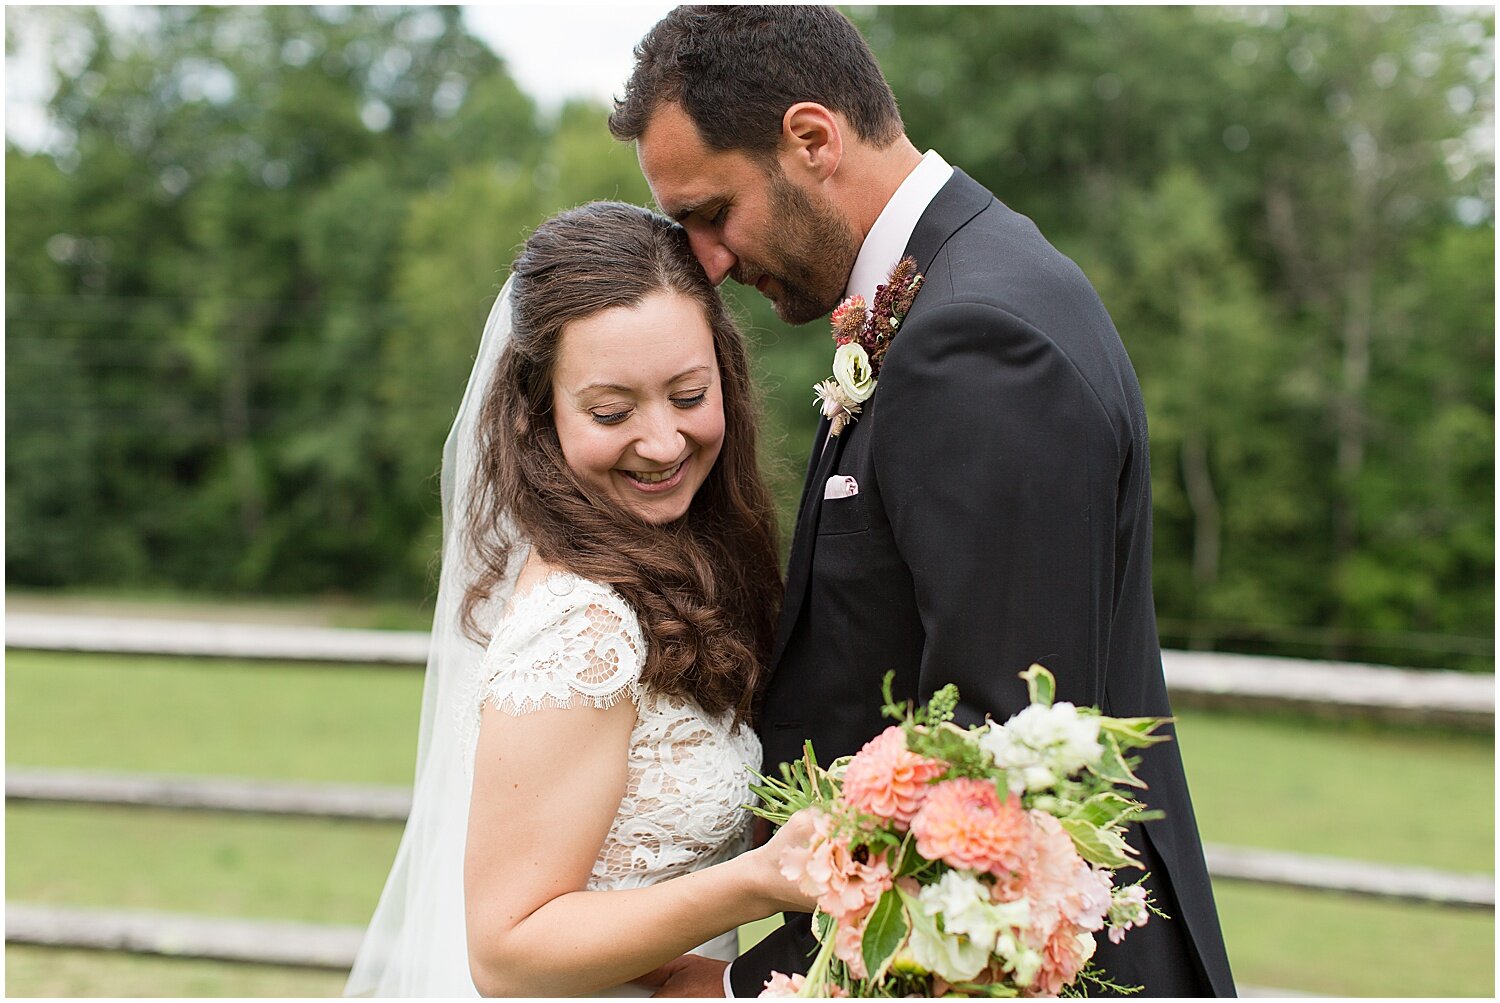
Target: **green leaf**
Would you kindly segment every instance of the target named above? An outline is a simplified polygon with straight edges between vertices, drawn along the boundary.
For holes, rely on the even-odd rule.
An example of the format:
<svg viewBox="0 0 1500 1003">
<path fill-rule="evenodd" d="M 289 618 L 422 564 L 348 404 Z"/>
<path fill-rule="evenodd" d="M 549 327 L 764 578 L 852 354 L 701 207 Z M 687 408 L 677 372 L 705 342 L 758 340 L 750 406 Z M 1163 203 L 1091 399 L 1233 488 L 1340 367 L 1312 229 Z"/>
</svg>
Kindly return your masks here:
<svg viewBox="0 0 1500 1003">
<path fill-rule="evenodd" d="M 1132 718 L 1116 718 L 1100 716 L 1099 720 L 1101 732 L 1112 735 L 1116 738 L 1122 748 L 1146 747 L 1171 740 L 1171 736 L 1155 734 L 1155 730 L 1173 719 L 1169 718 L 1144 717 Z"/>
<path fill-rule="evenodd" d="M 1107 829 L 1102 829 L 1078 818 L 1067 818 L 1058 820 L 1071 837 L 1079 853 L 1086 861 L 1103 867 L 1116 868 L 1133 865 L 1130 855 L 1133 851 L 1119 834 Z"/>
<path fill-rule="evenodd" d="M 1020 677 L 1027 682 L 1030 703 L 1051 707 L 1055 694 L 1055 678 L 1046 668 L 1034 662 Z"/>
<path fill-rule="evenodd" d="M 861 951 L 866 969 L 872 979 L 877 980 L 883 977 L 895 955 L 905 940 L 910 928 L 900 896 L 893 890 L 886 890 L 876 903 L 868 919 L 861 943 Z"/>
<path fill-rule="evenodd" d="M 1098 763 L 1091 767 L 1092 772 L 1110 782 L 1144 789 L 1148 786 L 1136 776 L 1122 754 L 1117 740 L 1113 734 L 1101 733 L 1103 752 Z"/>
<path fill-rule="evenodd" d="M 909 837 L 902 844 L 899 860 L 894 872 L 897 877 L 909 876 L 926 867 L 929 863 L 916 848 L 915 841 Z"/>
<path fill-rule="evenodd" d="M 951 984 L 954 991 L 967 997 L 974 998 L 1016 998 L 1020 996 L 1020 990 L 1004 983 L 986 983 L 960 982 Z"/>
<path fill-rule="evenodd" d="M 1106 791 L 1094 795 L 1078 806 L 1072 816 L 1096 826 L 1107 827 L 1114 824 L 1124 817 L 1133 815 L 1141 809 L 1139 803 L 1114 791 Z"/>
</svg>

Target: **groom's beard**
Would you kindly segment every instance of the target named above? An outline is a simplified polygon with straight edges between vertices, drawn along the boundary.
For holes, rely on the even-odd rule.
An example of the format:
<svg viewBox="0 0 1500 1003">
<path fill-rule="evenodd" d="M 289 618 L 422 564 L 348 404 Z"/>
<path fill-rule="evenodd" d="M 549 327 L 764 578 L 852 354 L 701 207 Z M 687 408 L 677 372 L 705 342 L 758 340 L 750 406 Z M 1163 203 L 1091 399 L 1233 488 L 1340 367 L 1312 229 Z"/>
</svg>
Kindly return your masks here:
<svg viewBox="0 0 1500 1003">
<path fill-rule="evenodd" d="M 741 259 L 731 274 L 735 281 L 750 286 L 762 275 L 775 279 L 781 294 L 772 301 L 775 311 L 782 321 L 799 326 L 827 314 L 842 298 L 859 249 L 859 241 L 851 227 L 827 200 L 813 200 L 774 169 L 769 175 L 773 222 L 776 228 L 776 244 L 765 251 L 768 260 L 763 263 Z"/>
</svg>

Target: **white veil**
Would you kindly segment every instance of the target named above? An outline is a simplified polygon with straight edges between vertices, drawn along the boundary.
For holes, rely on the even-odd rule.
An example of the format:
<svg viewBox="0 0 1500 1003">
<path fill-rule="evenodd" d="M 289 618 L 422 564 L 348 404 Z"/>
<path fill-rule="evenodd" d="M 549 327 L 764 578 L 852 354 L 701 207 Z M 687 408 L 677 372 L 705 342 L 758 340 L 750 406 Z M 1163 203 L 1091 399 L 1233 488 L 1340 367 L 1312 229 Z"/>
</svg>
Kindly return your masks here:
<svg viewBox="0 0 1500 1003">
<path fill-rule="evenodd" d="M 345 991 L 345 996 L 454 997 L 479 995 L 469 975 L 463 888 L 463 865 L 473 768 L 462 760 L 468 731 L 478 727 L 479 674 L 485 649 L 460 631 L 459 607 L 475 572 L 463 522 L 476 463 L 478 417 L 501 355 L 511 336 L 511 280 L 507 280 L 489 315 L 460 408 L 444 447 L 441 472 L 443 539 L 441 573 L 423 693 L 412 809 L 389 877 L 355 961 Z M 517 546 L 506 575 L 484 607 L 493 613 L 509 598 L 526 554 Z"/>
</svg>

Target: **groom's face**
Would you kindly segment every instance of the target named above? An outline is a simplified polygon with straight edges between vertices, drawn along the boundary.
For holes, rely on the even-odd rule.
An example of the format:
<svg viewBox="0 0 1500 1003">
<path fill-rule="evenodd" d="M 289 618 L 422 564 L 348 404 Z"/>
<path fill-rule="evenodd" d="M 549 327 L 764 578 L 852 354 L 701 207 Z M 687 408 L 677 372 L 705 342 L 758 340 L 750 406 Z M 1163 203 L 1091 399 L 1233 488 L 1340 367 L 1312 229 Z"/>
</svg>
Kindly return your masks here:
<svg viewBox="0 0 1500 1003">
<path fill-rule="evenodd" d="M 677 104 L 659 107 L 637 145 L 642 170 L 662 211 L 684 225 L 695 255 L 716 286 L 726 278 L 754 287 L 771 301 L 780 319 L 798 325 L 827 314 L 843 295 L 859 246 L 858 238 L 836 207 L 813 185 L 799 185 L 777 161 L 759 160 L 739 150 L 719 151 L 708 148 L 690 117 Z"/>
</svg>

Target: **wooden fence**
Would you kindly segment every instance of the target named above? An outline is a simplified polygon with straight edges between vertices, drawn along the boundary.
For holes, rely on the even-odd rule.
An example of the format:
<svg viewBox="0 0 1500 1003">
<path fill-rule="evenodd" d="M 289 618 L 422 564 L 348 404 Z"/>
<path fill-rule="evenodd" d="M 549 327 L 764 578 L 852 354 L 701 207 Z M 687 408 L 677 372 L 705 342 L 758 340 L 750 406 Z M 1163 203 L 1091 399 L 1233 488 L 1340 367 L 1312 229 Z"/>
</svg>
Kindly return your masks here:
<svg viewBox="0 0 1500 1003">
<path fill-rule="evenodd" d="M 1494 729 L 1495 688 L 1492 676 L 1213 653 L 1165 651 L 1164 669 L 1175 706 L 1281 711 L 1473 730 Z M 350 967 L 362 933 L 360 928 L 120 910 L 87 909 L 6 902 L 6 941 L 12 943 L 84 948 L 340 970 Z M 412 666 L 425 664 L 428 639 L 426 633 L 23 614 L 12 614 L 6 622 L 6 647 L 23 649 Z M 6 801 L 38 801 L 335 818 L 391 823 L 405 820 L 411 797 L 406 788 L 12 768 L 6 774 Z M 1211 874 L 1217 879 L 1464 909 L 1494 910 L 1494 877 L 1211 844 L 1204 848 Z M 1292 992 L 1241 986 L 1245 996 L 1290 996 Z"/>
<path fill-rule="evenodd" d="M 1495 725 L 1495 681 L 1492 675 L 1436 670 L 1417 670 L 1259 656 L 1164 650 L 1164 670 L 1175 707 L 1285 711 L 1327 717 L 1358 717 L 1400 723 L 1490 731 Z M 41 650 L 176 655 L 180 656 L 401 665 L 425 665 L 429 636 L 424 632 L 363 630 L 14 613 L 6 618 L 6 647 Z"/>
</svg>

